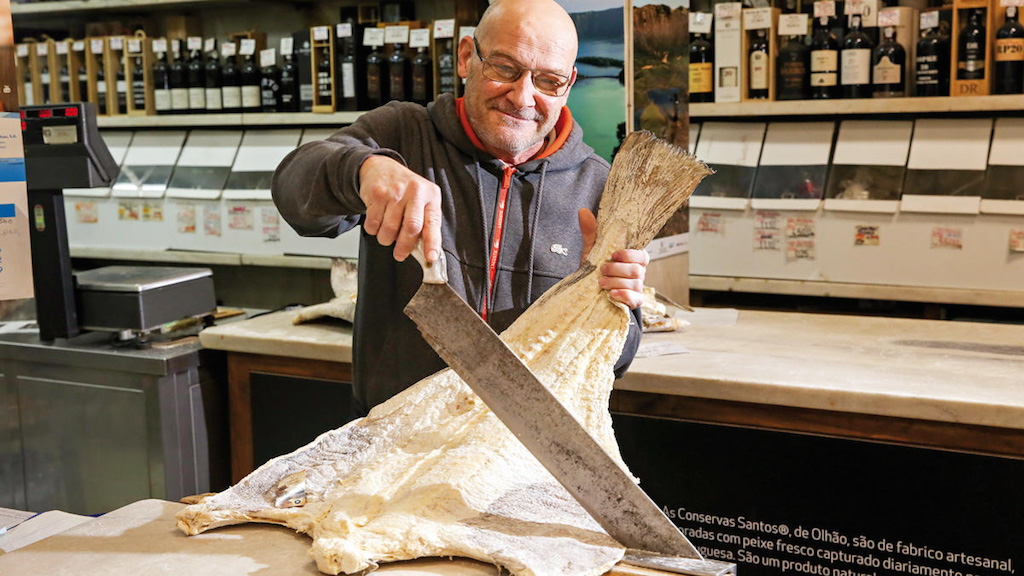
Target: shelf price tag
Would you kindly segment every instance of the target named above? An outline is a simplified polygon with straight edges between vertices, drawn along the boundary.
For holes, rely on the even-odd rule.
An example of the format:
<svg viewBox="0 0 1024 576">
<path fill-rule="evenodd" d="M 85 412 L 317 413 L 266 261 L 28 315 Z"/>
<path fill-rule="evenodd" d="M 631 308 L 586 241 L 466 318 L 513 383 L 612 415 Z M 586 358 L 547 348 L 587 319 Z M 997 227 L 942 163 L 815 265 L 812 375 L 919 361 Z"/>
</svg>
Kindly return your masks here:
<svg viewBox="0 0 1024 576">
<path fill-rule="evenodd" d="M 743 25 L 744 29 L 751 30 L 765 29 L 770 30 L 772 22 L 772 12 L 770 7 L 762 8 L 751 8 L 743 10 Z"/>
<path fill-rule="evenodd" d="M 797 14 L 783 14 L 779 16 L 779 27 L 778 34 L 781 36 L 804 36 L 808 34 L 809 24 L 809 16 L 806 14 L 799 13 Z"/>
<path fill-rule="evenodd" d="M 127 45 L 128 52 L 132 54 L 138 54 L 142 53 L 142 46 L 141 39 L 135 38 L 128 40 Z"/>
<path fill-rule="evenodd" d="M 696 34 L 710 34 L 712 29 L 713 15 L 712 13 L 695 12 L 689 12 L 689 32 Z"/>
<path fill-rule="evenodd" d="M 422 28 L 418 29 L 410 30 L 410 35 L 409 44 L 411 48 L 421 48 L 419 47 L 427 48 L 430 44 L 430 28 Z"/>
<path fill-rule="evenodd" d="M 384 30 L 376 27 L 366 27 L 364 31 L 363 45 L 367 47 L 381 47 L 385 44 Z"/>
<path fill-rule="evenodd" d="M 45 42 L 40 42 L 36 44 L 36 52 L 37 56 L 46 57 L 48 56 L 48 44 Z"/>
<path fill-rule="evenodd" d="M 407 44 L 409 37 L 409 26 L 387 26 L 385 29 L 385 43 L 390 44 Z"/>
<path fill-rule="evenodd" d="M 162 38 L 158 39 L 152 39 L 152 49 L 154 53 L 160 53 L 162 54 L 167 52 L 167 38 Z"/>
<path fill-rule="evenodd" d="M 920 30 L 929 30 L 938 27 L 939 23 L 939 13 L 938 9 L 933 11 L 925 12 L 920 13 Z"/>
<path fill-rule="evenodd" d="M 832 17 L 836 17 L 836 6 L 834 0 L 826 0 L 814 2 L 814 7 L 813 9 L 815 18 Z"/>
<path fill-rule="evenodd" d="M 203 51 L 208 53 L 215 51 L 216 47 L 216 38 L 205 38 L 203 46 Z"/>
<path fill-rule="evenodd" d="M 73 43 L 72 50 L 75 52 L 85 52 L 85 40 L 75 40 Z"/>
<path fill-rule="evenodd" d="M 900 12 L 897 10 L 884 10 L 880 12 L 879 11 L 878 22 L 879 27 L 898 27 L 900 24 Z"/>
<path fill-rule="evenodd" d="M 57 55 L 66 55 L 68 51 L 66 42 L 59 42 L 55 44 L 56 50 Z"/>
<path fill-rule="evenodd" d="M 454 37 L 455 27 L 455 19 L 443 19 L 434 21 L 434 39 L 445 39 Z"/>
<path fill-rule="evenodd" d="M 236 44 L 233 42 L 226 42 L 221 45 L 221 53 L 223 57 L 234 57 L 236 54 Z"/>
<path fill-rule="evenodd" d="M 458 41 L 461 42 L 461 39 L 468 36 L 472 38 L 475 33 L 476 26 L 459 26 Z"/>
<path fill-rule="evenodd" d="M 239 50 L 239 54 L 243 56 L 255 55 L 256 49 L 256 43 L 255 39 L 241 39 L 240 44 Z"/>
<path fill-rule="evenodd" d="M 202 45 L 203 39 L 200 37 L 193 36 L 187 38 L 186 43 L 187 48 L 189 51 L 198 50 L 202 50 Z"/>
<path fill-rule="evenodd" d="M 28 57 L 29 53 L 29 49 L 27 44 L 18 44 L 16 48 L 16 52 L 17 56 L 23 58 Z"/>
<path fill-rule="evenodd" d="M 266 48 L 268 49 L 261 50 L 259 55 L 260 63 L 260 68 L 267 68 L 276 65 L 276 50 L 273 48 Z"/>
<path fill-rule="evenodd" d="M 1000 0 L 1000 6 L 1003 7 L 1013 6 L 1018 7 L 1024 7 L 1024 0 Z"/>
<path fill-rule="evenodd" d="M 289 55 L 293 54 L 294 46 L 294 39 L 289 36 L 287 37 L 282 37 L 280 44 L 280 51 L 282 55 Z"/>
<path fill-rule="evenodd" d="M 312 40 L 319 42 L 325 42 L 330 40 L 330 26 L 317 26 L 312 28 Z"/>
<path fill-rule="evenodd" d="M 844 4 L 844 15 L 863 15 L 865 11 L 864 2 L 863 0 L 846 0 Z"/>
<path fill-rule="evenodd" d="M 720 20 L 725 20 L 738 19 L 741 17 L 742 3 L 738 2 L 727 2 L 723 3 L 715 4 L 715 15 Z"/>
<path fill-rule="evenodd" d="M 102 38 L 94 38 L 90 40 L 90 52 L 95 55 L 101 55 L 103 52 L 103 42 Z"/>
<path fill-rule="evenodd" d="M 123 50 L 124 46 L 124 38 L 119 36 L 110 37 L 110 46 L 111 50 Z"/>
<path fill-rule="evenodd" d="M 353 36 L 352 24 L 348 22 L 344 23 L 340 23 L 336 25 L 336 38 L 348 38 Z"/>
</svg>

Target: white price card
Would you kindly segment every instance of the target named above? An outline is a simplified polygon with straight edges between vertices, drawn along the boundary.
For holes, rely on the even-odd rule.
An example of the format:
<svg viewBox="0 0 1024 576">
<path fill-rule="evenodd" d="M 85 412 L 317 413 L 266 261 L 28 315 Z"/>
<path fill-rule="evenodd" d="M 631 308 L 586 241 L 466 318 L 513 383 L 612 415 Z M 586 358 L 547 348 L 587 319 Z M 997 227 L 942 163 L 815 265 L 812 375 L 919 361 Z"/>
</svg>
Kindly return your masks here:
<svg viewBox="0 0 1024 576">
<path fill-rule="evenodd" d="M 807 35 L 809 26 L 809 15 L 801 13 L 799 14 L 783 14 L 779 16 L 779 25 L 778 34 L 781 36 L 803 36 Z"/>
<path fill-rule="evenodd" d="M 18 44 L 16 48 L 16 52 L 17 56 L 23 58 L 29 56 L 29 49 L 27 44 Z"/>
<path fill-rule="evenodd" d="M 256 43 L 255 39 L 240 39 L 239 54 L 243 56 L 255 55 L 256 51 Z"/>
<path fill-rule="evenodd" d="M 167 38 L 161 38 L 159 39 L 152 39 L 152 48 L 153 52 L 162 54 L 167 52 Z"/>
<path fill-rule="evenodd" d="M 292 37 L 288 36 L 281 39 L 280 46 L 280 50 L 282 55 L 289 55 L 293 54 L 293 49 L 294 45 Z"/>
<path fill-rule="evenodd" d="M 771 29 L 772 19 L 772 11 L 770 7 L 762 8 L 751 8 L 743 10 L 743 26 L 745 30 Z"/>
<path fill-rule="evenodd" d="M 455 27 L 455 19 L 443 19 L 434 21 L 434 39 L 445 39 L 454 37 Z"/>
<path fill-rule="evenodd" d="M 259 55 L 260 65 L 261 68 L 267 68 L 276 65 L 276 50 L 273 48 L 269 48 L 267 49 L 261 50 Z"/>
<path fill-rule="evenodd" d="M 57 42 L 55 45 L 56 49 L 56 53 L 59 55 L 66 55 L 68 51 L 66 42 Z"/>
<path fill-rule="evenodd" d="M 898 27 L 900 24 L 900 12 L 897 10 L 883 10 L 879 12 L 878 19 L 878 23 L 879 27 Z"/>
<path fill-rule="evenodd" d="M 90 40 L 90 52 L 95 55 L 99 55 L 103 53 L 103 40 L 100 38 L 94 38 Z"/>
<path fill-rule="evenodd" d="M 461 39 L 468 36 L 472 38 L 475 34 L 476 26 L 460 26 L 459 28 L 458 39 L 461 43 Z"/>
<path fill-rule="evenodd" d="M 712 30 L 713 14 L 711 13 L 695 12 L 689 12 L 689 32 L 695 34 L 710 34 Z"/>
<path fill-rule="evenodd" d="M 410 30 L 409 42 L 410 48 L 419 48 L 421 47 L 426 48 L 430 46 L 430 28 L 422 28 L 418 29 Z"/>
<path fill-rule="evenodd" d="M 37 56 L 46 57 L 48 56 L 48 44 L 45 42 L 40 42 L 36 44 L 36 52 Z"/>
<path fill-rule="evenodd" d="M 128 39 L 127 46 L 127 52 L 134 54 L 138 54 L 142 52 L 142 44 L 141 39 L 136 38 Z"/>
<path fill-rule="evenodd" d="M 312 28 L 312 37 L 313 41 L 325 42 L 330 40 L 330 26 L 317 26 Z"/>
<path fill-rule="evenodd" d="M 172 39 L 171 42 L 171 48 L 173 53 L 176 54 L 180 52 L 181 45 L 181 41 L 178 39 Z"/>
<path fill-rule="evenodd" d="M 344 38 L 353 37 L 353 32 L 352 25 L 349 21 L 344 23 L 340 23 L 336 25 L 336 38 Z"/>
<path fill-rule="evenodd" d="M 198 50 L 202 50 L 202 45 L 203 39 L 200 37 L 193 36 L 187 38 L 186 43 L 187 48 L 189 51 Z"/>
<path fill-rule="evenodd" d="M 85 40 L 77 40 L 73 42 L 72 50 L 75 52 L 85 52 Z"/>
<path fill-rule="evenodd" d="M 111 50 L 123 50 L 124 46 L 123 41 L 124 43 L 124 38 L 119 36 L 110 37 L 110 46 Z"/>
<path fill-rule="evenodd" d="M 864 15 L 864 0 L 846 0 L 844 4 L 844 15 Z"/>
<path fill-rule="evenodd" d="M 727 20 L 738 19 L 741 17 L 742 3 L 738 2 L 723 2 L 715 5 L 715 16 L 720 20 Z"/>
<path fill-rule="evenodd" d="M 814 2 L 813 8 L 814 18 L 831 17 L 836 17 L 836 5 L 834 0 L 825 0 Z"/>
<path fill-rule="evenodd" d="M 1020 7 L 1024 6 L 1024 0 L 1000 0 L 1000 7 L 1006 7 L 1011 6 Z"/>
<path fill-rule="evenodd" d="M 204 40 L 203 47 L 203 52 L 211 52 L 215 50 L 216 46 L 216 39 L 211 37 Z"/>
<path fill-rule="evenodd" d="M 363 45 L 367 47 L 382 47 L 384 44 L 384 31 L 382 28 L 372 27 L 366 27 L 364 31 Z"/>
<path fill-rule="evenodd" d="M 923 12 L 920 15 L 920 30 L 927 30 L 937 28 L 939 24 L 939 10 Z"/>
<path fill-rule="evenodd" d="M 409 26 L 387 26 L 385 29 L 385 43 L 390 44 L 407 44 L 409 37 Z"/>
<path fill-rule="evenodd" d="M 236 55 L 236 44 L 232 42 L 226 42 L 221 45 L 221 53 L 223 57 L 232 57 Z"/>
</svg>

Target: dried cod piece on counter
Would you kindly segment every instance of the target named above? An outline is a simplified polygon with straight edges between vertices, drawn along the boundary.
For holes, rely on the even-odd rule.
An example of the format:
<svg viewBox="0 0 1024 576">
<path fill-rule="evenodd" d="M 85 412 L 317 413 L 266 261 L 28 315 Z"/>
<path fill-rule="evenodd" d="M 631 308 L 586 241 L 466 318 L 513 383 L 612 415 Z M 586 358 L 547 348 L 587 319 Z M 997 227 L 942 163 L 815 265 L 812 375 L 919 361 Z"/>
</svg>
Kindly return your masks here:
<svg viewBox="0 0 1024 576">
<path fill-rule="evenodd" d="M 333 317 L 353 323 L 358 289 L 358 272 L 356 264 L 340 258 L 332 258 L 332 264 L 330 277 L 331 285 L 335 297 L 327 302 L 303 307 L 293 319 L 294 325 L 324 317 Z"/>
<path fill-rule="evenodd" d="M 644 332 L 670 332 L 678 330 L 690 325 L 687 320 L 676 317 L 675 313 L 684 307 L 657 293 L 654 287 L 645 285 L 644 290 L 643 303 L 641 307 L 641 314 Z"/>
<path fill-rule="evenodd" d="M 233 487 L 180 511 L 177 526 L 190 536 L 220 526 L 249 522 L 278 523 L 313 537 L 311 554 L 322 572 L 351 574 L 387 562 L 433 556 L 460 556 L 500 565 L 516 576 L 543 575 L 595 576 L 607 572 L 625 553 L 503 425 L 455 373 L 447 369 L 425 379 L 372 410 L 368 416 L 324 434 L 306 447 L 269 461 Z M 582 268 L 543 295 L 501 336 L 624 469 L 611 425 L 608 403 L 613 383 L 613 367 L 625 342 L 630 315 L 623 305 L 612 302 L 598 285 L 598 265 L 620 248 L 643 248 L 710 170 L 687 153 L 645 133 L 634 133 L 626 140 L 613 165 L 599 211 L 598 238 Z"/>
</svg>

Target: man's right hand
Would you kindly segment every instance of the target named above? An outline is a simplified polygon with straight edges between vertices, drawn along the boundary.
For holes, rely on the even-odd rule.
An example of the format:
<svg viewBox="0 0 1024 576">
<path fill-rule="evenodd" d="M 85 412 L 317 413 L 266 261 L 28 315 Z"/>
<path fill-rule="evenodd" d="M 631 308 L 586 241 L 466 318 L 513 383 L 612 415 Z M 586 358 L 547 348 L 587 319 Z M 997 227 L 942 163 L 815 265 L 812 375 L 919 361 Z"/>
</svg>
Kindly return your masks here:
<svg viewBox="0 0 1024 576">
<path fill-rule="evenodd" d="M 395 243 L 394 256 L 397 261 L 404 261 L 415 247 L 418 239 L 422 236 L 426 258 L 431 263 L 439 257 L 441 246 L 441 196 L 439 187 L 410 170 L 399 162 L 387 156 L 371 155 L 360 166 L 360 196 L 366 206 L 366 217 L 363 225 L 366 232 L 376 237 L 380 245 L 389 246 Z"/>
</svg>

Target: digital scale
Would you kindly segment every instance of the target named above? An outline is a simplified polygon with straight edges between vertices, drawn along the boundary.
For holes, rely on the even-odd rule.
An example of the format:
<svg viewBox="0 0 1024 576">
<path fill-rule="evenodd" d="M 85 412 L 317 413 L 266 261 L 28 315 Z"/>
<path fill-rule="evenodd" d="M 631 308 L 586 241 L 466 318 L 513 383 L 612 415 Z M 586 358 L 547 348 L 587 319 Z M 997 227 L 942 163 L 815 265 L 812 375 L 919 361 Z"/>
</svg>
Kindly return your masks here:
<svg viewBox="0 0 1024 576">
<path fill-rule="evenodd" d="M 72 272 L 62 189 L 108 186 L 118 175 L 118 167 L 100 136 L 96 122 L 95 104 L 72 103 L 23 107 L 21 111 L 30 216 L 30 231 L 36 307 L 41 341 L 75 337 L 83 329 L 113 332 L 118 339 L 145 345 L 151 332 L 172 321 L 212 313 L 216 307 L 211 270 L 203 268 L 112 266 L 78 273 Z"/>
</svg>

